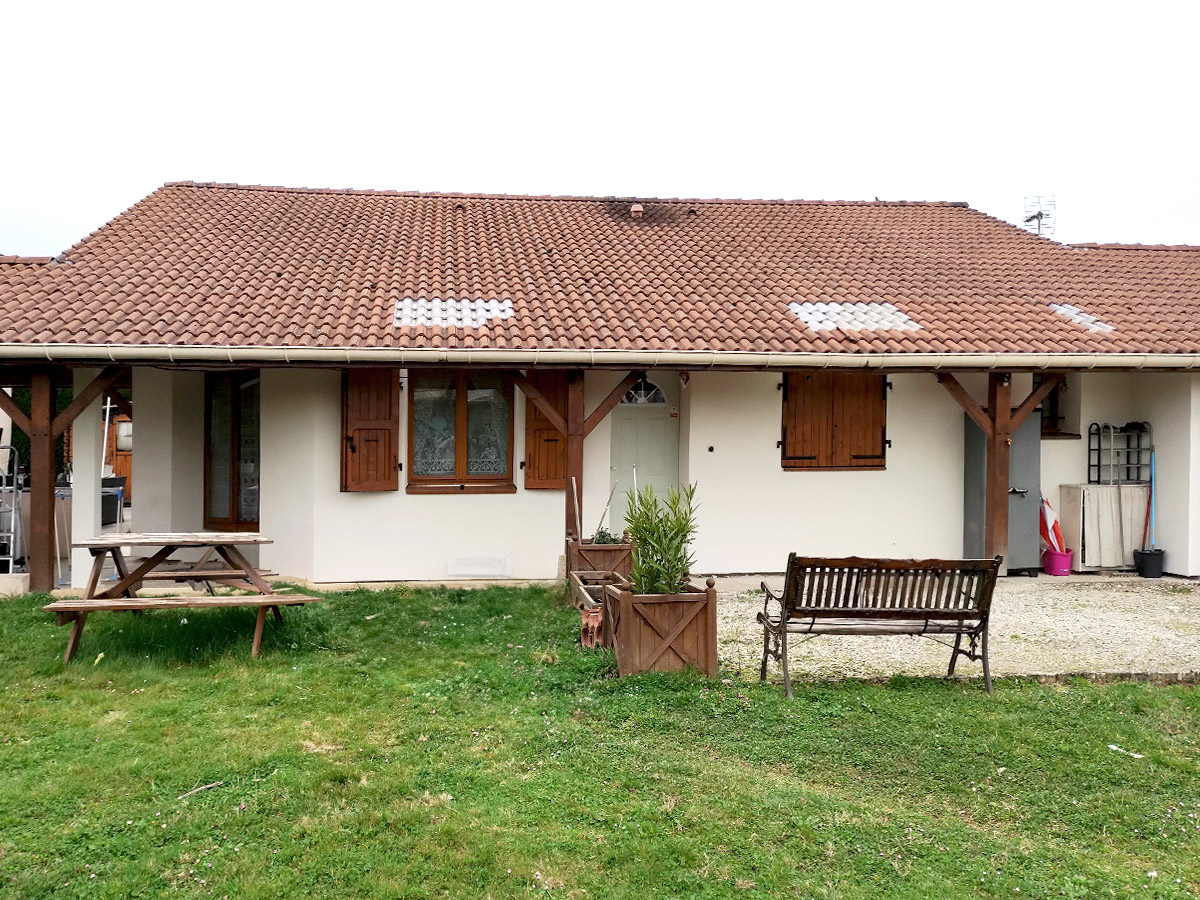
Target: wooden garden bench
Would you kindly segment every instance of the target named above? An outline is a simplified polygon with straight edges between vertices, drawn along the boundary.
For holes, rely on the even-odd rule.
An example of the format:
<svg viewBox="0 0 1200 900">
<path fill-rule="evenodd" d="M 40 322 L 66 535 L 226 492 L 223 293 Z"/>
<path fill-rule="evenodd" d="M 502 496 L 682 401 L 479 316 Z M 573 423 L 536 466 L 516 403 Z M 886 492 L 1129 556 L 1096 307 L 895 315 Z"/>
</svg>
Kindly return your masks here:
<svg viewBox="0 0 1200 900">
<path fill-rule="evenodd" d="M 853 635 L 917 635 L 935 639 L 952 634 L 955 638 L 947 674 L 952 675 L 959 655 L 982 662 L 986 690 L 992 693 L 987 632 L 992 598 L 1001 560 L 904 560 L 852 558 L 836 559 L 801 557 L 793 553 L 789 557 L 782 594 L 777 595 L 762 583 L 765 596 L 764 609 L 756 618 L 764 627 L 761 679 L 765 681 L 769 656 L 781 662 L 787 698 L 793 697 L 788 661 L 788 634 L 801 634 L 805 640 L 820 634 Z M 965 636 L 969 641 L 968 649 L 961 646 Z"/>
</svg>

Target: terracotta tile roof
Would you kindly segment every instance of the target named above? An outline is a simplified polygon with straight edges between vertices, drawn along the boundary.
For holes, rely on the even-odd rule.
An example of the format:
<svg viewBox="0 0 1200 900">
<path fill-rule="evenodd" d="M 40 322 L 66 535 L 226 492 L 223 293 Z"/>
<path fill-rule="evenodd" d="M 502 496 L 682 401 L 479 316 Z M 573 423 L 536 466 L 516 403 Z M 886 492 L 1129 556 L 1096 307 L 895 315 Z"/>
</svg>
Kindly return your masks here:
<svg viewBox="0 0 1200 900">
<path fill-rule="evenodd" d="M 681 200 L 521 197 L 253 187 L 184 183 L 166 185 L 51 261 L 15 262 L 0 256 L 0 289 L 6 314 L 0 322 L 0 344 L 83 344 L 266 347 L 697 350 L 791 353 L 1200 353 L 1200 254 L 1193 248 L 1146 249 L 1057 245 L 957 203 Z M 630 215 L 634 201 L 644 206 L 640 218 Z"/>
</svg>

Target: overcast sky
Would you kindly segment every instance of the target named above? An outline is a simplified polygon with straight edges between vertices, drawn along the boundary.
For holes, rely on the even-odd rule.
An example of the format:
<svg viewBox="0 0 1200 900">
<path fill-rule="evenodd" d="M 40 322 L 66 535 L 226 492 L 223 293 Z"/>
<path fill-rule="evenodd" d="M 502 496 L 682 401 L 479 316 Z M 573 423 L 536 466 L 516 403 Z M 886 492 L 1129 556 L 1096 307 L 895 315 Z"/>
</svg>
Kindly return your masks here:
<svg viewBox="0 0 1200 900">
<path fill-rule="evenodd" d="M 320 187 L 655 197 L 961 200 L 1002 219 L 1019 221 L 1027 195 L 1055 195 L 1058 212 L 1057 240 L 1200 244 L 1196 38 L 1200 3 L 807 4 L 602 2 L 529 5 L 290 3 L 264 10 L 252 3 L 42 4 L 27 1 L 5 7 L 0 72 L 5 112 L 0 130 L 0 254 L 55 255 L 168 180 L 194 180 Z"/>
</svg>

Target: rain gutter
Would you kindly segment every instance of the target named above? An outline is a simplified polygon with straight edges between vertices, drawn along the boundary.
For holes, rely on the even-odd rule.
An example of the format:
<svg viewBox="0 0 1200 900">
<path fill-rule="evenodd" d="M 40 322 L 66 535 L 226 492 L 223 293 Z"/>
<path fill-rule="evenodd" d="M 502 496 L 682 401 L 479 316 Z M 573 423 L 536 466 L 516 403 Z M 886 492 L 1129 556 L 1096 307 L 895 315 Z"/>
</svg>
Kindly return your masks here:
<svg viewBox="0 0 1200 900">
<path fill-rule="evenodd" d="M 791 368 L 910 369 L 1051 369 L 1055 370 L 1142 369 L 1192 370 L 1200 368 L 1200 353 L 1083 353 L 1079 354 L 1011 353 L 795 353 L 752 351 L 683 351 L 592 349 L 492 349 L 301 347 L 20 343 L 0 344 L 0 360 L 43 361 L 62 363 L 108 362 L 136 364 L 240 364 L 269 363 L 347 366 L 366 364 L 512 365 L 621 366 L 637 369 L 664 367 L 696 369 L 731 367 L 773 369 Z"/>
</svg>

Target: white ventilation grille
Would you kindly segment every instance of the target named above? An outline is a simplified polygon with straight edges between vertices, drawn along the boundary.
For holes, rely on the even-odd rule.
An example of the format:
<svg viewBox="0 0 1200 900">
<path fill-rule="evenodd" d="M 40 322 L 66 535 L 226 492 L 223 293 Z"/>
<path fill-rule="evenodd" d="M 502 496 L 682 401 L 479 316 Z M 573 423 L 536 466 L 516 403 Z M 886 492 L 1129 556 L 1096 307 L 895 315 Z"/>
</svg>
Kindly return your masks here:
<svg viewBox="0 0 1200 900">
<path fill-rule="evenodd" d="M 502 300 L 402 298 L 396 301 L 393 325 L 400 327 L 426 326 L 448 328 L 479 327 L 514 316 L 512 300 Z"/>
<path fill-rule="evenodd" d="M 1114 327 L 1074 306 L 1067 304 L 1050 304 L 1050 308 L 1061 316 L 1088 329 L 1090 332 L 1105 333 L 1114 331 Z"/>
<path fill-rule="evenodd" d="M 466 578 L 511 577 L 512 571 L 512 560 L 507 557 L 491 557 L 482 556 L 453 558 L 447 561 L 447 577 L 454 578 Z"/>
<path fill-rule="evenodd" d="M 816 331 L 840 329 L 846 331 L 917 331 L 922 327 L 890 303 L 860 302 L 798 303 L 789 303 L 789 310 L 810 328 Z"/>
</svg>

